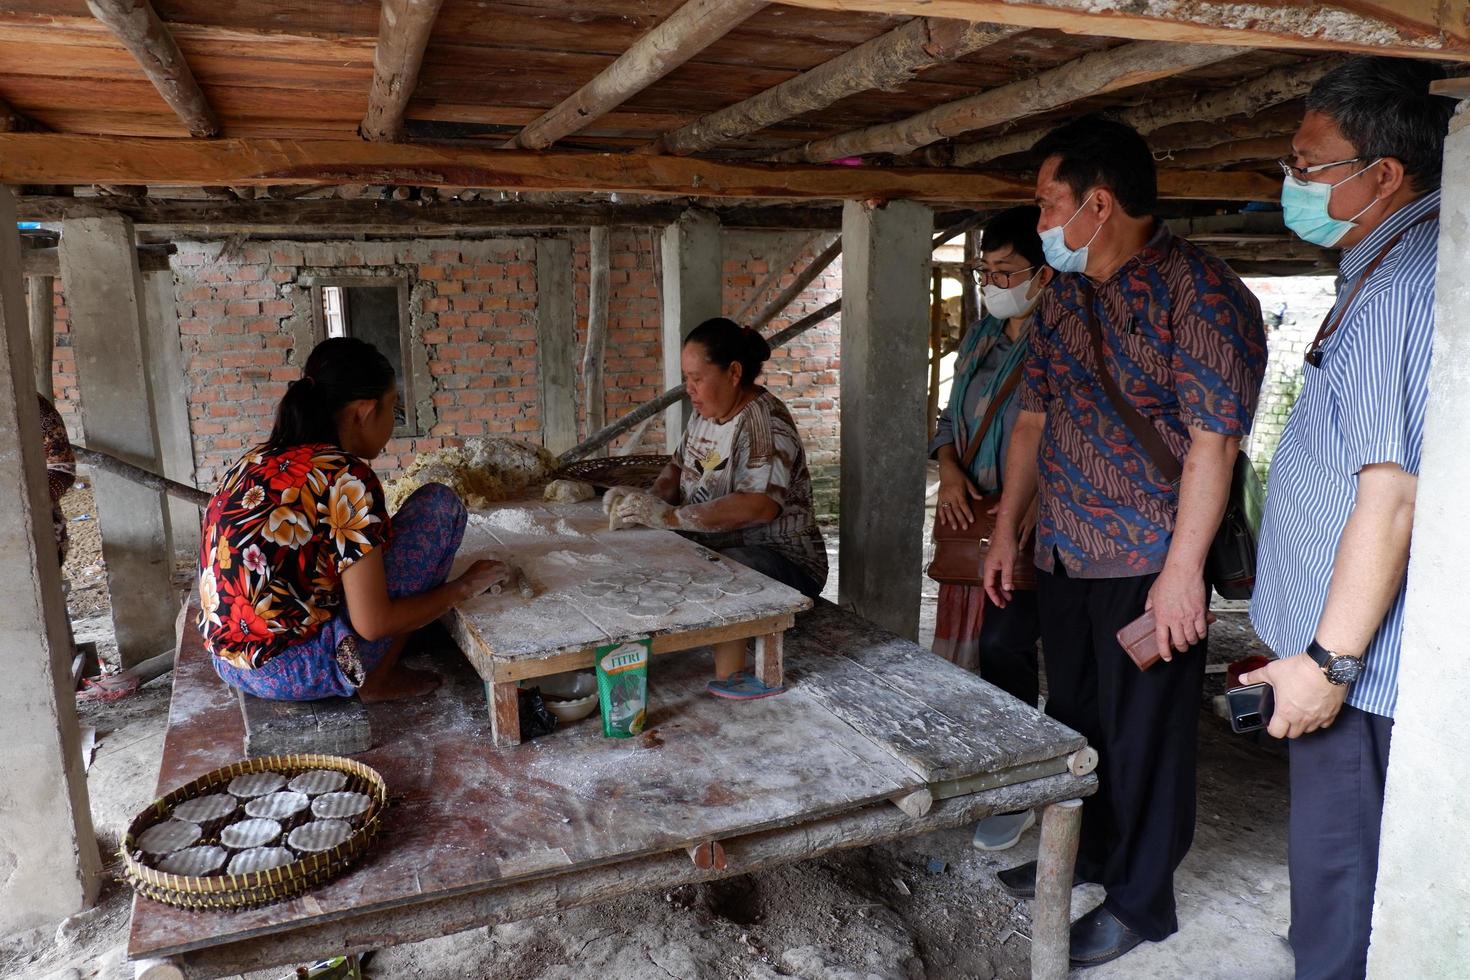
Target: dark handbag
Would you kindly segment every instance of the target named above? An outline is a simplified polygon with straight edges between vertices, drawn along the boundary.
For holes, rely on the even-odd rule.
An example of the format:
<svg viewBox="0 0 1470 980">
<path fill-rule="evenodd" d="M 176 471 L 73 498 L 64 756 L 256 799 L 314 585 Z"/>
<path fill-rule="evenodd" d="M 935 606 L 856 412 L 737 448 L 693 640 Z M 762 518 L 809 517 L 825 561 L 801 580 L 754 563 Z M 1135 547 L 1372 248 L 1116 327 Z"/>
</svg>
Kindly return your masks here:
<svg viewBox="0 0 1470 980">
<path fill-rule="evenodd" d="M 994 531 L 995 517 L 988 512 L 999 505 L 1002 495 L 997 492 L 970 504 L 975 518 L 967 528 L 960 529 L 945 526 L 936 518 L 933 529 L 934 557 L 927 570 L 930 578 L 942 584 L 976 587 L 983 586 L 983 566 Z M 1000 408 L 1017 388 L 1025 362 L 1018 364 L 992 398 L 962 462 L 962 469 L 968 474 L 970 466 Z M 1023 542 L 1013 574 L 1013 587 L 1018 590 L 1035 589 L 1035 564 L 1026 559 L 1025 542 Z"/>
<path fill-rule="evenodd" d="M 1264 498 L 1263 489 L 1247 454 L 1242 450 L 1238 454 L 1234 464 L 1230 493 L 1222 520 L 1206 557 L 1205 578 L 1224 599 L 1250 599 L 1253 591 L 1257 559 L 1257 544 Z M 1168 480 L 1177 487 L 1182 477 L 1182 467 L 1152 424 L 1126 400 L 1106 365 L 1101 328 L 1093 315 L 1090 294 L 1087 298 L 1085 320 L 1091 335 L 1099 378 L 1110 400 L 1136 439 Z"/>
</svg>

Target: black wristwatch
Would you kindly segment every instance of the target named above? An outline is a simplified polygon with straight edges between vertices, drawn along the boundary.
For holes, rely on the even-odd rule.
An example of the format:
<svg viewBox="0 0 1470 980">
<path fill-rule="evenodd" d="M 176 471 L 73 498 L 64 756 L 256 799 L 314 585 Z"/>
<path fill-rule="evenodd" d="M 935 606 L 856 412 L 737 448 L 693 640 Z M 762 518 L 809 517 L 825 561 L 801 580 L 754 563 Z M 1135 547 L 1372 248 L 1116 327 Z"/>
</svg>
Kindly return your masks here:
<svg viewBox="0 0 1470 980">
<path fill-rule="evenodd" d="M 1329 683 L 1340 686 L 1352 683 L 1359 679 L 1364 669 L 1363 658 L 1337 654 L 1322 647 L 1314 638 L 1305 652 L 1320 666 Z"/>
</svg>

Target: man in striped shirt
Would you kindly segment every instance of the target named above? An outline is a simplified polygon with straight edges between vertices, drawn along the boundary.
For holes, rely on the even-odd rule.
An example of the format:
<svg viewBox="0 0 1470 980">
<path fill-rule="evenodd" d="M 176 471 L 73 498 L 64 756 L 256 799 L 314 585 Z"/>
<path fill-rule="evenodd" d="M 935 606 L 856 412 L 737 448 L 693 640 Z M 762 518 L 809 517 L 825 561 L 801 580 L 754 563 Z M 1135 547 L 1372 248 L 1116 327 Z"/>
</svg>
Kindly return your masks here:
<svg viewBox="0 0 1470 980">
<path fill-rule="evenodd" d="M 1271 735 L 1290 738 L 1291 800 L 1289 859 L 1292 888 L 1291 938 L 1298 979 L 1364 977 L 1386 771 L 1395 700 L 1405 587 L 1432 339 L 1442 148 L 1453 103 L 1428 94 L 1428 83 L 1444 73 L 1427 63 L 1363 57 L 1325 76 L 1312 90 L 1285 169 L 1283 205 L 1287 225 L 1309 242 L 1342 249 L 1337 301 L 1307 354 L 1302 390 L 1273 459 L 1251 616 L 1258 634 L 1280 659 L 1241 678 L 1243 683 L 1268 682 L 1275 690 Z"/>
</svg>

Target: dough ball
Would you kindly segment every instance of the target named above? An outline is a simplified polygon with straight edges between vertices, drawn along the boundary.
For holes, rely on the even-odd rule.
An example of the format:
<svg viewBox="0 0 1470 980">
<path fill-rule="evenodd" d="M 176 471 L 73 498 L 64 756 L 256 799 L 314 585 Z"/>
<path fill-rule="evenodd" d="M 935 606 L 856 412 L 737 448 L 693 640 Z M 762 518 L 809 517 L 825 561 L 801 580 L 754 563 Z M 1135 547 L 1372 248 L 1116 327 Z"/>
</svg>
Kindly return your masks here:
<svg viewBox="0 0 1470 980">
<path fill-rule="evenodd" d="M 578 502 L 590 500 L 595 497 L 595 490 L 591 484 L 573 480 L 560 479 L 549 482 L 544 491 L 544 500 L 551 502 Z"/>
</svg>

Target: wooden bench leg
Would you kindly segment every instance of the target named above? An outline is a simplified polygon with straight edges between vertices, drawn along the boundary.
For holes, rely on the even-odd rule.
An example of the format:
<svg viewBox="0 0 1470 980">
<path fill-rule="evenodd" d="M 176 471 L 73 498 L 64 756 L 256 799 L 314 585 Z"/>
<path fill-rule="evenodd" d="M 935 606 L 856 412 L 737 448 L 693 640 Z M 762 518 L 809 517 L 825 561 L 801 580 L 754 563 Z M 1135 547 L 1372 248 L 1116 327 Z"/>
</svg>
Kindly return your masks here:
<svg viewBox="0 0 1470 980">
<path fill-rule="evenodd" d="M 508 747 L 520 744 L 519 695 L 516 681 L 494 683 L 486 681 L 485 685 L 494 744 L 498 747 Z"/>
<path fill-rule="evenodd" d="M 755 672 L 758 679 L 768 687 L 780 687 L 784 685 L 783 644 L 784 631 L 757 637 L 755 643 Z"/>
<path fill-rule="evenodd" d="M 1080 835 L 1082 800 L 1073 799 L 1044 807 L 1036 876 L 1036 890 L 1032 905 L 1032 980 L 1063 980 L 1070 972 L 1069 941 L 1072 883 Z"/>
</svg>

